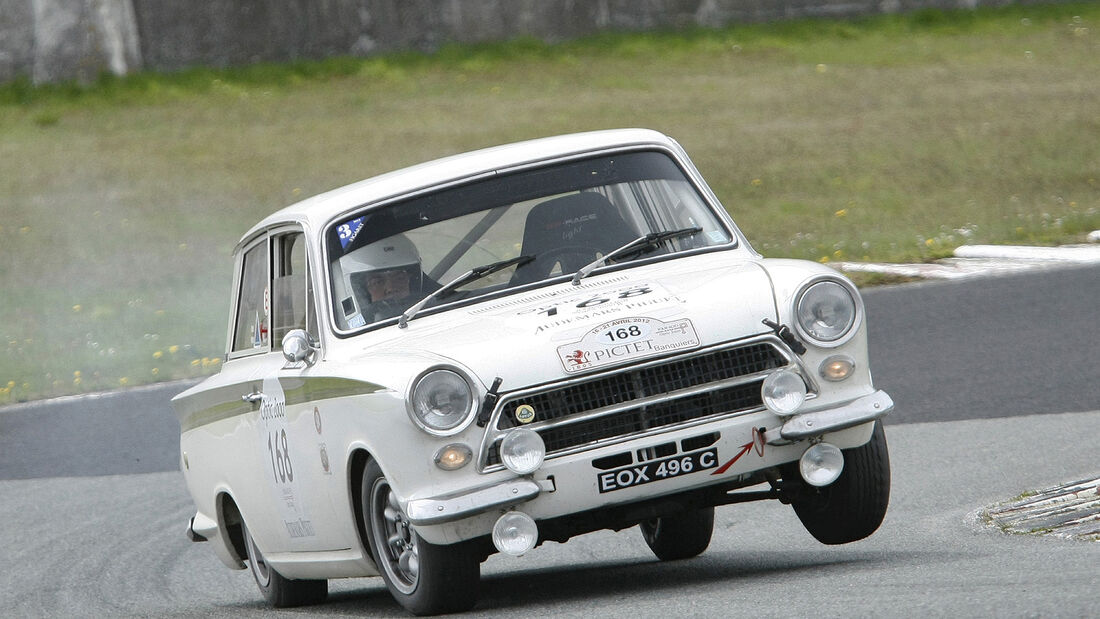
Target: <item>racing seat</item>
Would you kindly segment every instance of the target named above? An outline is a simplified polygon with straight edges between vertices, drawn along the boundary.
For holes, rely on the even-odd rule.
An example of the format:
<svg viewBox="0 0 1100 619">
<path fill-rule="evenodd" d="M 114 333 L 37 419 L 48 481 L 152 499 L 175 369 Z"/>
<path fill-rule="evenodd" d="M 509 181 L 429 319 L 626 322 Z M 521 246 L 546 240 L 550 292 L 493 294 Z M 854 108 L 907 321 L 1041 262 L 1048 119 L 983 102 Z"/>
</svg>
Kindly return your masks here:
<svg viewBox="0 0 1100 619">
<path fill-rule="evenodd" d="M 527 215 L 523 236 L 521 254 L 536 257 L 533 261 L 518 268 L 513 278 L 513 285 L 534 282 L 554 274 L 570 274 L 596 259 L 630 242 L 639 236 L 623 218 L 606 197 L 598 193 L 585 191 L 548 200 L 533 207 Z"/>
</svg>

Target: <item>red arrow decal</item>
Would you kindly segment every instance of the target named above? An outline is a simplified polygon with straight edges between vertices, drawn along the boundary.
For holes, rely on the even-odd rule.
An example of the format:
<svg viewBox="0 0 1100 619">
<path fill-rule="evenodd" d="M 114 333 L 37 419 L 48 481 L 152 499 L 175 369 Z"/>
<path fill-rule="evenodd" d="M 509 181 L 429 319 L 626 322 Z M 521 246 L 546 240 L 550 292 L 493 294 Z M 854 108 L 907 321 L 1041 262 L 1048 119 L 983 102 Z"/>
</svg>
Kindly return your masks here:
<svg viewBox="0 0 1100 619">
<path fill-rule="evenodd" d="M 755 440 L 742 445 L 740 451 L 730 460 L 714 471 L 711 475 L 720 475 L 724 473 L 739 459 L 753 448 Z"/>
<path fill-rule="evenodd" d="M 762 457 L 764 456 L 765 440 L 763 434 L 759 428 L 753 428 L 751 441 L 741 446 L 740 451 L 731 459 L 713 472 L 712 475 L 720 475 L 724 473 L 743 456 L 755 447 L 757 454 Z"/>
</svg>

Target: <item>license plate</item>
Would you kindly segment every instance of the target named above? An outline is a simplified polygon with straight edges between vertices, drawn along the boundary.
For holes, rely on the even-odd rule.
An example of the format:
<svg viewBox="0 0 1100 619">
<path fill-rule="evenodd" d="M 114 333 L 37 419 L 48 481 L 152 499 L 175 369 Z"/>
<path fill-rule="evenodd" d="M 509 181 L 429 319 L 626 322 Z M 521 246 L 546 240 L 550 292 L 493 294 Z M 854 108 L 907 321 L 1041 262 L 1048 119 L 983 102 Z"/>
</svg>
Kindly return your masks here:
<svg viewBox="0 0 1100 619">
<path fill-rule="evenodd" d="M 717 447 L 647 462 L 597 474 L 597 483 L 600 493 L 604 493 L 689 474 L 718 467 Z"/>
</svg>

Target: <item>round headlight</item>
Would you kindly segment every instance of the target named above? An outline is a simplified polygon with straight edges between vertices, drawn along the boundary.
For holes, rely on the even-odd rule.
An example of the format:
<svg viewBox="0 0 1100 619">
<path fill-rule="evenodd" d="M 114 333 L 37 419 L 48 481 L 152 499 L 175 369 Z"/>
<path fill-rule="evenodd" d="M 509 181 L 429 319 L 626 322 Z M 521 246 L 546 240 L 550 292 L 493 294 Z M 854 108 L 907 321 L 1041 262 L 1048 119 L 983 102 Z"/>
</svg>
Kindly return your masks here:
<svg viewBox="0 0 1100 619">
<path fill-rule="evenodd" d="M 843 285 L 835 281 L 821 281 L 806 288 L 799 297 L 796 304 L 796 315 L 799 328 L 808 338 L 825 345 L 835 344 L 852 330 L 857 318 L 857 305 L 852 293 Z"/>
<path fill-rule="evenodd" d="M 537 432 L 527 429 L 514 429 L 505 436 L 500 445 L 500 455 L 502 463 L 510 470 L 517 474 L 524 475 L 534 472 L 542 465 L 545 457 L 545 447 L 543 439 Z"/>
<path fill-rule="evenodd" d="M 453 434 L 462 429 L 469 420 L 474 409 L 474 399 L 472 390 L 466 380 L 457 373 L 447 370 L 435 370 L 426 374 L 418 381 L 413 390 L 411 400 L 412 416 L 421 428 L 432 434 L 441 435 Z"/>
</svg>

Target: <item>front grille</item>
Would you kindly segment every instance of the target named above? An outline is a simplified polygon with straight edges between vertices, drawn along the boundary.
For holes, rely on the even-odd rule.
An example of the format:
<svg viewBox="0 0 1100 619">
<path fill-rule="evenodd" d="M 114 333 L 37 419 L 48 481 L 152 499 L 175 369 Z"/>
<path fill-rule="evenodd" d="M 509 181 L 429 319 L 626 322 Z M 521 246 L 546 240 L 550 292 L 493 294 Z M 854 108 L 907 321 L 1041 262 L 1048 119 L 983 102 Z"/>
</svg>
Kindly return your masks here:
<svg viewBox="0 0 1100 619">
<path fill-rule="evenodd" d="M 529 405 L 536 413 L 536 423 L 532 426 L 544 439 L 548 456 L 666 426 L 757 408 L 761 406 L 760 386 L 764 376 L 733 384 L 715 384 L 713 389 L 705 389 L 707 385 L 763 373 L 788 364 L 787 358 L 771 343 L 759 342 L 625 369 L 617 373 L 563 385 L 549 387 L 544 390 L 515 397 L 506 397 L 497 416 L 496 428 L 502 431 L 521 425 L 515 418 L 515 410 L 522 405 Z M 493 443 L 487 453 L 485 465 L 499 464 L 498 443 Z M 614 409 L 606 414 L 594 413 L 601 409 Z M 629 404 L 641 400 L 636 407 Z"/>
</svg>

